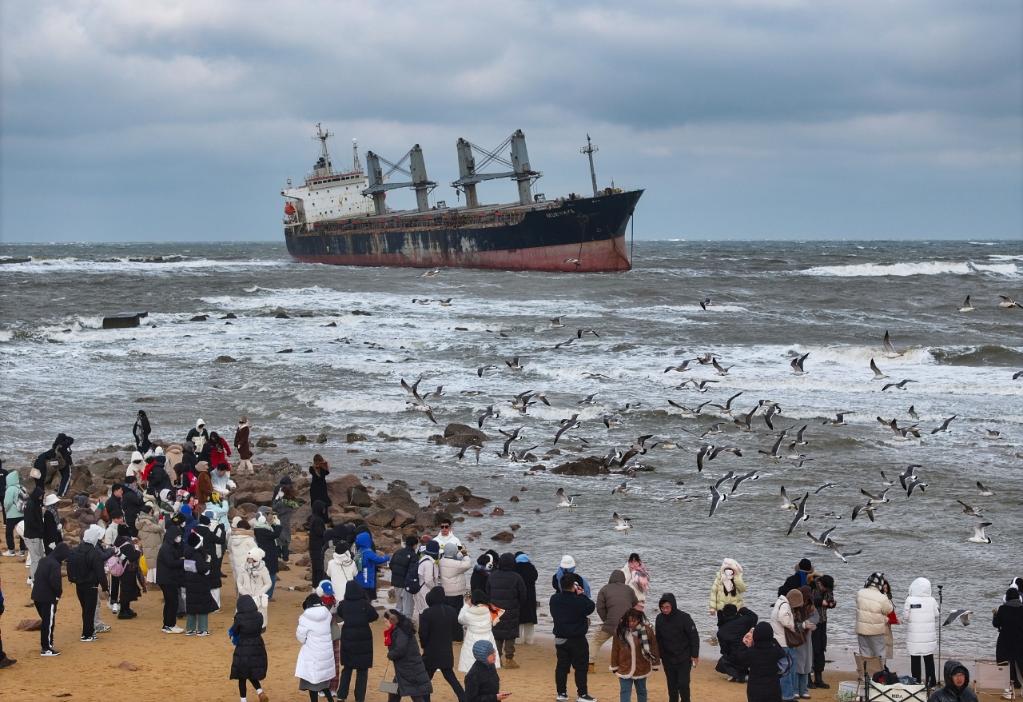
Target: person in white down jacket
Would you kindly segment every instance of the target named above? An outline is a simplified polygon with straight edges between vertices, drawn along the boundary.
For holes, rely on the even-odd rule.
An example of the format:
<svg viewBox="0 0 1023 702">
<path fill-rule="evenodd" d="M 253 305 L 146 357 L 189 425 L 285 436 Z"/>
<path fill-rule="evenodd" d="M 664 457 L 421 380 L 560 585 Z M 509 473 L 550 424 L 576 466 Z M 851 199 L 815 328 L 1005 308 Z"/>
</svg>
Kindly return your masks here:
<svg viewBox="0 0 1023 702">
<path fill-rule="evenodd" d="M 914 580 L 909 588 L 909 595 L 905 601 L 902 614 L 902 620 L 906 625 L 906 641 L 907 651 L 911 658 L 911 673 L 918 681 L 925 682 L 921 675 L 921 660 L 926 670 L 926 686 L 936 687 L 935 663 L 934 654 L 937 649 L 937 628 L 938 606 L 937 601 L 931 595 L 931 584 L 928 579 L 920 577 Z"/>
</svg>

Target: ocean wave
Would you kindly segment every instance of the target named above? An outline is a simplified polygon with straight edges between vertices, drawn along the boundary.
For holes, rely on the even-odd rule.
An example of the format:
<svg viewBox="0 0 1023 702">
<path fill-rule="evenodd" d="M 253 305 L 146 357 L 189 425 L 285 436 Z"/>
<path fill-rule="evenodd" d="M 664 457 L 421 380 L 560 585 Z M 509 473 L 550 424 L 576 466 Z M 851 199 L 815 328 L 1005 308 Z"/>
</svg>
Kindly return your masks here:
<svg viewBox="0 0 1023 702">
<path fill-rule="evenodd" d="M 29 261 L 18 263 L 10 263 L 0 266 L 0 273 L 7 272 L 42 274 L 59 272 L 102 273 L 131 272 L 156 273 L 179 272 L 192 270 L 203 271 L 231 268 L 276 268 L 292 265 L 291 261 L 283 260 L 228 259 L 190 258 L 183 256 L 137 258 L 133 257 L 122 257 L 106 259 L 84 259 L 75 257 L 45 258 L 34 257 Z"/>
<path fill-rule="evenodd" d="M 971 261 L 956 262 L 948 261 L 924 261 L 922 262 L 887 264 L 871 263 L 814 267 L 798 271 L 803 275 L 823 277 L 903 277 L 921 275 L 966 275 L 979 272 L 1010 276 L 1016 276 L 1019 272 L 1018 266 L 1012 263 L 990 264 L 978 264 Z"/>
<path fill-rule="evenodd" d="M 995 366 L 1018 367 L 1023 366 L 1023 350 L 997 345 L 983 345 L 977 346 L 938 348 L 931 349 L 930 353 L 938 364 L 944 365 L 967 366 Z"/>
</svg>

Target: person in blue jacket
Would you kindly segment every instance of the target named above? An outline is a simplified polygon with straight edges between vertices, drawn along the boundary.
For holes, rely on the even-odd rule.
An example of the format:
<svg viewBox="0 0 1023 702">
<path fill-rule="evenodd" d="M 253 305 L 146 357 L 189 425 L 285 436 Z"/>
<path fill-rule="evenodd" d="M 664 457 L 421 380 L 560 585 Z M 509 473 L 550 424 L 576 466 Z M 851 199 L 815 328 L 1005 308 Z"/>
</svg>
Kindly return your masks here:
<svg viewBox="0 0 1023 702">
<path fill-rule="evenodd" d="M 371 534 L 367 531 L 356 535 L 355 542 L 357 553 L 356 561 L 359 566 L 359 571 L 355 578 L 356 582 L 366 590 L 367 598 L 372 602 L 377 596 L 376 589 L 377 567 L 389 561 L 390 557 L 376 552 L 373 547 Z"/>
</svg>

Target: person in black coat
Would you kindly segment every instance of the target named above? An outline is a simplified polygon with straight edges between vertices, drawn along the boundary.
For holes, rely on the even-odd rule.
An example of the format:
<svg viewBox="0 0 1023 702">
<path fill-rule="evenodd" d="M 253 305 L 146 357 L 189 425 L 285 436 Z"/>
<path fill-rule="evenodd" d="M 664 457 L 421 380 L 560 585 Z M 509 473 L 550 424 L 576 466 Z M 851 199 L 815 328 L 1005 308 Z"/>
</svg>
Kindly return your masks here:
<svg viewBox="0 0 1023 702">
<path fill-rule="evenodd" d="M 104 507 L 110 520 L 124 517 L 123 502 L 124 487 L 122 483 L 113 483 L 110 494 L 104 502 Z"/>
<path fill-rule="evenodd" d="M 719 627 L 717 633 L 721 655 L 715 668 L 717 672 L 727 675 L 732 682 L 745 682 L 747 671 L 744 667 L 737 664 L 735 656 L 746 648 L 742 641 L 745 635 L 756 625 L 758 618 L 756 613 L 744 607 L 737 610 L 734 604 L 726 604 L 720 612 L 722 623 Z"/>
<path fill-rule="evenodd" d="M 747 688 L 747 702 L 782 702 L 778 663 L 786 654 L 774 638 L 773 629 L 768 621 L 760 621 L 751 634 L 747 633 L 743 640 L 744 650 L 737 651 L 735 658 L 738 664 L 748 669 Z"/>
<path fill-rule="evenodd" d="M 62 565 L 71 552 L 66 543 L 59 542 L 53 551 L 39 562 L 33 582 L 31 597 L 41 618 L 40 637 L 40 648 L 42 656 L 54 656 L 60 654 L 53 646 L 57 603 L 62 595 Z"/>
<path fill-rule="evenodd" d="M 166 456 L 159 455 L 154 457 L 154 463 L 148 474 L 148 479 L 146 492 L 154 496 L 158 497 L 163 489 L 173 490 L 172 480 L 166 470 Z"/>
<path fill-rule="evenodd" d="M 507 698 L 511 693 L 500 691 L 500 679 L 495 666 L 497 654 L 492 644 L 486 640 L 480 640 L 473 645 L 473 654 L 475 661 L 465 677 L 466 689 L 464 702 L 500 702 Z"/>
<path fill-rule="evenodd" d="M 133 619 L 138 614 L 131 609 L 131 604 L 141 596 L 141 590 L 139 582 L 139 569 L 138 564 L 142 553 L 136 546 L 126 524 L 120 524 L 118 528 L 118 536 L 114 543 L 116 554 L 124 566 L 124 573 L 119 577 L 120 584 L 118 595 L 119 610 L 117 615 L 117 619 Z"/>
<path fill-rule="evenodd" d="M 43 537 L 44 553 L 47 555 L 52 552 L 56 544 L 63 541 L 62 528 L 59 515 L 57 511 L 57 505 L 60 501 L 56 494 L 51 493 L 46 495 L 43 501 L 44 508 L 42 513 L 43 519 Z"/>
<path fill-rule="evenodd" d="M 365 702 L 368 676 L 368 671 L 373 665 L 373 635 L 369 625 L 378 619 L 379 615 L 366 598 L 364 589 L 353 580 L 347 583 L 343 599 L 337 609 L 337 617 L 342 620 L 341 637 L 341 652 L 343 669 L 340 676 L 337 698 L 343 700 L 347 698 L 353 671 L 356 675 L 354 694 L 356 702 Z"/>
<path fill-rule="evenodd" d="M 211 571 L 210 560 L 203 548 L 203 538 L 194 530 L 188 536 L 184 551 L 185 563 L 184 574 L 186 622 L 186 636 L 190 633 L 202 636 L 209 634 L 208 625 L 208 614 L 215 611 L 217 607 L 210 590 L 209 576 Z"/>
<path fill-rule="evenodd" d="M 325 543 L 324 536 L 330 522 L 327 510 L 327 503 L 318 499 L 311 502 L 311 511 L 308 534 L 308 547 L 311 570 L 311 579 L 314 587 L 326 577 L 322 555 Z"/>
<path fill-rule="evenodd" d="M 29 574 L 30 579 L 34 578 L 38 564 L 45 555 L 43 525 L 43 504 L 44 492 L 41 479 L 37 479 L 36 485 L 29 493 L 24 511 L 23 527 L 24 531 L 23 537 L 29 552 L 31 559 Z"/>
<path fill-rule="evenodd" d="M 235 643 L 230 672 L 230 679 L 238 680 L 240 699 L 246 699 L 246 680 L 251 683 L 260 701 L 265 702 L 267 697 L 262 688 L 261 681 L 266 677 L 268 664 L 265 645 L 261 635 L 263 619 L 252 597 L 248 595 L 242 595 L 237 602 L 237 608 L 232 627 Z"/>
<path fill-rule="evenodd" d="M 427 674 L 415 635 L 415 628 L 412 620 L 402 615 L 396 609 L 389 609 L 384 616 L 390 627 L 384 631 L 388 649 L 387 656 L 394 668 L 394 680 L 398 686 L 398 694 L 388 694 L 388 702 L 399 702 L 400 697 L 411 697 L 414 702 L 426 702 L 433 691 L 431 681 Z"/>
<path fill-rule="evenodd" d="M 589 700 L 587 675 L 589 652 L 586 636 L 589 626 L 588 616 L 595 611 L 595 603 L 586 595 L 582 585 L 574 574 L 566 573 L 560 583 L 560 589 L 552 595 L 549 601 L 549 609 L 553 623 L 553 634 L 556 640 L 555 647 L 556 656 L 555 681 L 558 698 L 567 696 L 567 676 L 570 669 L 574 670 L 574 679 L 577 690 L 577 699 Z M 557 643 L 557 639 L 562 639 L 563 643 Z"/>
<path fill-rule="evenodd" d="M 144 455 L 154 446 L 150 443 L 151 426 L 147 415 L 144 410 L 139 410 L 133 428 L 133 436 L 137 450 Z"/>
<path fill-rule="evenodd" d="M 176 626 L 176 619 L 179 603 L 179 589 L 184 583 L 184 573 L 182 543 L 182 531 L 180 527 L 172 523 L 167 526 L 162 545 L 158 553 L 156 582 L 163 592 L 163 632 L 168 633 L 180 633 L 184 630 Z"/>
<path fill-rule="evenodd" d="M 310 502 L 321 501 L 328 509 L 332 504 L 327 487 L 326 478 L 330 471 L 328 462 L 319 454 L 315 454 L 313 458 L 313 465 L 308 469 L 311 477 L 310 486 Z"/>
<path fill-rule="evenodd" d="M 420 615 L 418 636 L 423 650 L 423 662 L 430 680 L 439 669 L 459 702 L 464 702 L 464 691 L 454 672 L 453 644 L 456 631 L 462 630 L 457 620 L 458 614 L 447 602 L 442 586 L 435 586 L 426 594 L 427 607 Z"/>
<path fill-rule="evenodd" d="M 257 516 L 253 531 L 253 535 L 257 545 L 264 553 L 264 561 L 271 579 L 271 586 L 267 593 L 272 601 L 279 570 L 279 548 L 277 540 L 281 533 L 282 529 L 279 521 L 266 513 L 262 512 Z M 319 580 L 315 580 L 313 585 L 318 585 Z M 320 560 L 322 570 L 322 556 Z"/>
<path fill-rule="evenodd" d="M 1005 603 L 998 607 L 992 621 L 993 626 L 999 630 L 996 642 L 996 660 L 1010 662 L 1010 676 L 1013 687 L 1019 690 L 1023 671 L 1023 604 L 1019 590 L 1015 588 L 1009 588 L 1005 595 Z"/>
<path fill-rule="evenodd" d="M 515 554 L 515 569 L 522 579 L 526 588 L 526 604 L 519 614 L 520 634 L 524 644 L 529 645 L 533 643 L 533 630 L 538 621 L 537 614 L 537 603 L 536 585 L 538 578 L 538 571 L 529 559 L 528 555 L 520 551 Z"/>
<path fill-rule="evenodd" d="M 493 569 L 497 567 L 499 558 L 499 554 L 491 549 L 489 549 L 478 557 L 472 573 L 470 577 L 470 592 L 478 590 L 484 592 L 486 591 L 487 581 Z"/>
<path fill-rule="evenodd" d="M 655 633 L 667 682 L 669 702 L 691 702 L 690 689 L 690 681 L 691 669 L 697 665 L 699 654 L 699 635 L 692 617 L 678 609 L 675 596 L 671 593 L 665 593 L 660 599 L 658 604 L 660 611 L 655 620 Z"/>
<path fill-rule="evenodd" d="M 489 595 L 491 604 L 505 610 L 502 616 L 493 626 L 493 633 L 496 643 L 496 647 L 504 668 L 512 669 L 520 667 L 514 660 L 515 640 L 519 632 L 519 612 L 526 607 L 526 588 L 523 580 L 516 571 L 515 555 L 507 551 L 498 558 L 498 569 L 490 573 L 485 592 Z"/>
</svg>

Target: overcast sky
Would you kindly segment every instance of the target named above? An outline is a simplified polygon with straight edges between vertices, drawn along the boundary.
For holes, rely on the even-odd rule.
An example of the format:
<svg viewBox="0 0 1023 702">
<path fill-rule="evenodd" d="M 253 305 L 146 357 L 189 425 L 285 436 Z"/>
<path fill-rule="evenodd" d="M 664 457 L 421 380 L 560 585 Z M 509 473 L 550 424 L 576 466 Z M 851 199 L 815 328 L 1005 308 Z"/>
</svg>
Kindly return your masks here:
<svg viewBox="0 0 1023 702">
<path fill-rule="evenodd" d="M 267 2 L 248 0 L 70 0 L 0 3 L 2 10 L 2 150 L 0 154 L 0 236 L 1 241 L 282 240 L 280 189 L 288 176 L 300 180 L 315 160 L 314 124 L 320 121 L 334 133 L 334 164 L 347 164 L 352 139 L 394 161 L 420 142 L 431 178 L 441 184 L 431 197 L 455 204 L 456 139 L 461 136 L 485 147 L 495 146 L 517 127 L 525 130 L 532 166 L 545 174 L 535 189 L 553 196 L 590 189 L 586 160 L 578 151 L 588 131 L 601 149 L 596 156 L 599 183 L 647 189 L 637 212 L 635 234 L 643 238 L 1010 238 L 1023 236 L 1023 4 L 1016 0 L 706 0 L 699 2 Z M 515 183 L 497 180 L 480 187 L 484 201 L 513 201 Z M 389 194 L 393 206 L 410 206 L 411 192 Z"/>
</svg>

